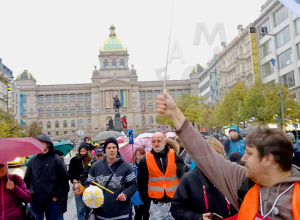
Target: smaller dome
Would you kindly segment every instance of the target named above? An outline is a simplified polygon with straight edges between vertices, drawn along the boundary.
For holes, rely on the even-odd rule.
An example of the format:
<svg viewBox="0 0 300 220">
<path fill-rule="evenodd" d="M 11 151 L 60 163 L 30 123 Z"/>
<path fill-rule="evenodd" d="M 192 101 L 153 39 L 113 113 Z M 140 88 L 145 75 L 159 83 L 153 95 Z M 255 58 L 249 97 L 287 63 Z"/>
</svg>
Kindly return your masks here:
<svg viewBox="0 0 300 220">
<path fill-rule="evenodd" d="M 22 73 L 17 76 L 16 80 L 35 80 L 34 76 L 30 73 L 29 72 L 28 70 L 24 70 Z"/>
<path fill-rule="evenodd" d="M 195 73 L 199 73 L 203 72 L 204 68 L 199 64 L 197 64 L 193 69 L 191 72 L 192 74 Z"/>
</svg>

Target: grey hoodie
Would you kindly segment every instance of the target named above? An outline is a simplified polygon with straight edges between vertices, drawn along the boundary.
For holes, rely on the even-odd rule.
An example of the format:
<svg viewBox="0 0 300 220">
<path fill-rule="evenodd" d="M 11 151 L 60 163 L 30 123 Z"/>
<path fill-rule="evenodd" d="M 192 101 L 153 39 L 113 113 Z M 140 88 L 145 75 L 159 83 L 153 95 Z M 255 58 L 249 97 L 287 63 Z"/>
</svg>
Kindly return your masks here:
<svg viewBox="0 0 300 220">
<path fill-rule="evenodd" d="M 95 181 L 101 185 L 105 186 L 111 175 L 113 175 L 110 182 L 106 188 L 118 194 L 124 193 L 128 199 L 123 202 L 119 201 L 115 201 L 117 197 L 104 190 L 103 189 L 104 197 L 104 203 L 101 207 L 94 210 L 98 220 L 99 219 L 124 219 L 129 217 L 129 209 L 131 198 L 135 193 L 137 189 L 136 181 L 136 177 L 134 173 L 131 165 L 125 161 L 119 152 L 118 153 L 119 159 L 109 166 L 106 157 L 102 160 L 95 162 L 92 166 L 89 172 L 88 178 L 87 182 Z"/>
<path fill-rule="evenodd" d="M 239 211 L 238 195 L 238 191 L 244 181 L 245 181 L 247 168 L 224 159 L 220 154 L 216 153 L 204 139 L 200 133 L 193 127 L 187 119 L 186 119 L 181 128 L 176 132 L 178 135 L 184 147 L 188 153 L 202 171 L 210 180 L 232 204 Z M 283 192 L 294 183 L 300 180 L 300 169 L 293 165 L 291 172 L 292 174 L 288 177 L 272 187 L 261 187 L 262 199 L 264 202 L 263 206 L 264 208 L 264 213 L 269 212 L 277 196 Z M 292 200 L 293 190 L 291 189 L 280 198 L 276 206 L 279 210 L 278 216 L 273 213 L 268 216 L 271 220 L 289 220 L 293 219 L 292 212 L 292 206 L 291 202 Z"/>
</svg>

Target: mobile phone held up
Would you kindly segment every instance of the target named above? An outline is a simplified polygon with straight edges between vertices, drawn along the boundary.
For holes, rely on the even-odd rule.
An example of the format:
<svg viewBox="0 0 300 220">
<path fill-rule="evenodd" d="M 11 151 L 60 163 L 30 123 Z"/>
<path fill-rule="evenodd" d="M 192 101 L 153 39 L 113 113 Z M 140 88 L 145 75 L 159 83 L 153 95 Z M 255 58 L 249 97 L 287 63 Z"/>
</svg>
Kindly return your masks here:
<svg viewBox="0 0 300 220">
<path fill-rule="evenodd" d="M 209 218 L 213 220 L 220 220 L 225 219 L 223 217 L 215 213 L 213 213 Z"/>
</svg>

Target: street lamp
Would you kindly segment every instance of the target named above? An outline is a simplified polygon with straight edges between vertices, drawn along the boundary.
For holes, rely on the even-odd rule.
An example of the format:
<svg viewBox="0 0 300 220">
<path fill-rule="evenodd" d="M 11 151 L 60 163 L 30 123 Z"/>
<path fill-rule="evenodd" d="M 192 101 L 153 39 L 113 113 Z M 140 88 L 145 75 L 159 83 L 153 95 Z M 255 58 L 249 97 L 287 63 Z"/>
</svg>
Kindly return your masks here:
<svg viewBox="0 0 300 220">
<path fill-rule="evenodd" d="M 282 93 L 281 80 L 280 75 L 280 71 L 276 65 L 275 64 L 276 60 L 275 59 L 271 59 L 271 61 L 270 61 L 276 69 L 277 71 L 278 77 L 280 98 L 281 106 L 281 113 L 283 125 L 283 129 L 285 133 L 286 130 L 285 120 L 284 111 L 283 102 Z M 260 33 L 262 36 L 269 35 L 267 36 L 272 36 L 275 42 L 275 40 L 276 34 L 269 34 L 268 32 L 268 28 L 266 27 L 261 27 Z"/>
<path fill-rule="evenodd" d="M 283 129 L 285 133 L 286 130 L 285 121 L 284 108 L 283 104 L 282 91 L 281 80 L 280 75 L 280 71 L 276 65 L 275 64 L 276 60 L 275 59 L 271 59 L 271 61 L 270 61 L 274 66 L 276 69 L 278 74 L 279 86 L 280 99 L 281 105 L 281 113 L 283 125 Z"/>
</svg>

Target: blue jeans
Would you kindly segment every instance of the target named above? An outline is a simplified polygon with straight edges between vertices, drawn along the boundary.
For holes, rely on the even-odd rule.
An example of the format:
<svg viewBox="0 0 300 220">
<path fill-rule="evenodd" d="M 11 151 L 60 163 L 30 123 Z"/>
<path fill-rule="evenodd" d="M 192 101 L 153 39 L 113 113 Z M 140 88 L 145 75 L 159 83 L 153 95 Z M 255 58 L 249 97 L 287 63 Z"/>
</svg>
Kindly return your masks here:
<svg viewBox="0 0 300 220">
<path fill-rule="evenodd" d="M 57 220 L 57 211 L 58 203 L 53 201 L 52 201 L 45 204 L 41 207 L 34 203 L 35 202 L 30 202 L 30 207 L 32 211 L 33 211 L 36 216 L 36 220 L 44 220 L 44 213 L 46 216 L 46 220 Z"/>
<path fill-rule="evenodd" d="M 85 220 L 86 216 L 88 215 L 91 210 L 90 208 L 86 206 L 82 199 L 82 195 L 76 195 L 75 193 L 75 200 L 77 211 L 77 216 L 78 220 Z"/>
<path fill-rule="evenodd" d="M 57 220 L 64 220 L 64 218 L 63 214 L 59 214 L 58 216 L 57 214 Z"/>
</svg>

